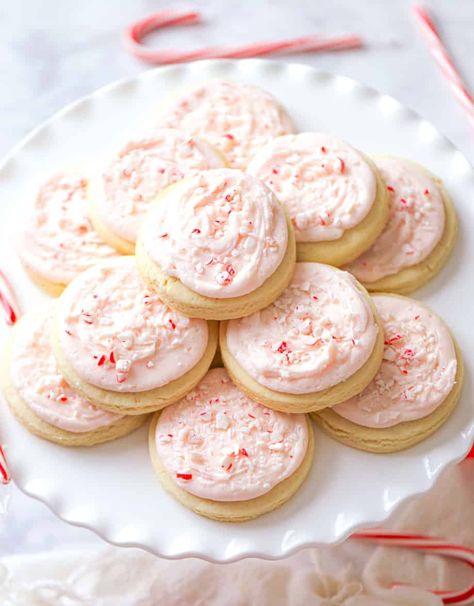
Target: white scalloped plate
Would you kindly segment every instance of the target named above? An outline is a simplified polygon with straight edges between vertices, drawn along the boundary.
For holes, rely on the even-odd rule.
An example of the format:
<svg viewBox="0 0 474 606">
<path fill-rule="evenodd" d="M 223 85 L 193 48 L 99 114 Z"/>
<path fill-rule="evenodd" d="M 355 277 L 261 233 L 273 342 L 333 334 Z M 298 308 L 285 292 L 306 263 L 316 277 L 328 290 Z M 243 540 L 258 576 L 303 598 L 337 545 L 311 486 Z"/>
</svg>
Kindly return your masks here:
<svg viewBox="0 0 474 606">
<path fill-rule="evenodd" d="M 357 528 L 383 521 L 401 501 L 430 488 L 443 468 L 465 457 L 474 437 L 473 379 L 468 367 L 463 399 L 450 419 L 433 437 L 404 452 L 388 455 L 374 455 L 347 448 L 316 431 L 315 461 L 309 479 L 291 501 L 281 508 L 254 521 L 238 525 L 215 523 L 193 514 L 164 493 L 153 472 L 147 453 L 146 428 L 118 441 L 88 449 L 65 449 L 29 435 L 0 404 L 0 430 L 15 481 L 21 490 L 48 505 L 59 517 L 72 524 L 89 528 L 113 544 L 141 547 L 166 558 L 194 556 L 224 563 L 247 556 L 279 558 L 306 546 L 340 541 Z M 29 283 L 10 247 L 11 225 L 43 177 L 68 165 L 91 164 L 140 125 L 151 123 L 154 108 L 170 90 L 218 76 L 253 83 L 269 90 L 284 104 L 300 129 L 332 132 L 368 152 L 397 154 L 418 160 L 444 179 L 460 213 L 461 235 L 451 261 L 438 278 L 416 294 L 446 319 L 459 341 L 466 360 L 474 359 L 474 331 L 472 322 L 474 294 L 474 238 L 469 236 L 474 230 L 474 173 L 465 158 L 429 123 L 395 100 L 348 78 L 320 72 L 306 66 L 261 60 L 209 61 L 147 71 L 136 78 L 112 84 L 65 108 L 23 140 L 9 155 L 0 171 L 1 218 L 0 239 L 1 264 L 14 282 L 24 310 L 34 307 L 45 296 Z"/>
</svg>

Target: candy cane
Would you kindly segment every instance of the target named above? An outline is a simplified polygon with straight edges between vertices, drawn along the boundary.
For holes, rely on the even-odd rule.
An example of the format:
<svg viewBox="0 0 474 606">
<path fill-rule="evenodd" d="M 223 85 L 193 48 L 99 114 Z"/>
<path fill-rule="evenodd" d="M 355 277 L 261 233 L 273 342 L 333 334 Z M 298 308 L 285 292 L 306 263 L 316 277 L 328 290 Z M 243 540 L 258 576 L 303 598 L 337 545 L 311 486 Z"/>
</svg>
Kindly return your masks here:
<svg viewBox="0 0 474 606">
<path fill-rule="evenodd" d="M 179 13 L 171 11 L 161 11 L 134 23 L 126 29 L 124 40 L 126 48 L 135 56 L 150 63 L 163 64 L 170 64 L 201 59 L 220 58 L 239 58 L 288 53 L 359 48 L 363 45 L 361 38 L 355 35 L 350 35 L 328 38 L 320 36 L 308 36 L 274 42 L 259 42 L 232 48 L 210 47 L 192 51 L 155 50 L 148 48 L 141 44 L 142 39 L 152 31 L 175 25 L 187 25 L 201 22 L 201 15 L 197 12 L 191 12 Z"/>
<path fill-rule="evenodd" d="M 4 318 L 7 325 L 13 325 L 19 317 L 19 312 L 10 282 L 6 277 L 4 273 L 0 269 L 0 306 L 3 312 Z M 4 450 L 0 444 L 0 479 L 3 484 L 9 484 L 11 477 L 9 472 Z"/>
<path fill-rule="evenodd" d="M 474 570 L 474 550 L 468 547 L 443 540 L 424 535 L 407 534 L 381 529 L 375 529 L 373 530 L 365 530 L 352 534 L 350 538 L 366 540 L 391 546 L 401 547 L 444 556 L 460 560 L 469 566 Z M 428 590 L 440 596 L 444 604 L 450 604 L 467 605 L 474 599 L 474 581 L 469 588 L 457 591 L 447 590 L 442 591 L 434 590 Z M 393 586 L 403 586 L 398 583 Z"/>
<path fill-rule="evenodd" d="M 10 283 L 4 273 L 0 269 L 0 306 L 3 312 L 5 322 L 9 325 L 13 325 L 19 317 L 19 310 Z"/>
<path fill-rule="evenodd" d="M 11 478 L 8 468 L 4 451 L 1 445 L 0 446 L 0 471 L 1 481 L 3 484 L 7 484 L 10 482 Z"/>
<path fill-rule="evenodd" d="M 474 99 L 467 89 L 465 84 L 454 64 L 442 40 L 438 30 L 426 9 L 419 5 L 414 5 L 414 11 L 419 25 L 428 43 L 430 51 L 436 63 L 447 80 L 454 95 L 465 111 L 472 127 L 474 127 Z"/>
</svg>

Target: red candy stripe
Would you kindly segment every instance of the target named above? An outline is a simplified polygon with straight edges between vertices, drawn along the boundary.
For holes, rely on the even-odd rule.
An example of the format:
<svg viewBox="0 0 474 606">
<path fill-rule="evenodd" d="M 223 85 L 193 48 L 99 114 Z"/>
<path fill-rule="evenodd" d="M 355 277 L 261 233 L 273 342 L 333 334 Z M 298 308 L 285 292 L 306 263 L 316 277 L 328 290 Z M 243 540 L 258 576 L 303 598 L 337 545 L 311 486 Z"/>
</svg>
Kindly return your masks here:
<svg viewBox="0 0 474 606">
<path fill-rule="evenodd" d="M 3 312 L 5 322 L 9 325 L 13 325 L 17 320 L 20 314 L 14 295 L 13 290 L 9 281 L 4 273 L 0 270 L 0 306 Z"/>
<path fill-rule="evenodd" d="M 193 476 L 189 473 L 176 473 L 176 477 L 179 479 L 187 480 L 191 480 Z"/>
<path fill-rule="evenodd" d="M 4 451 L 2 446 L 0 444 L 0 471 L 1 481 L 3 484 L 7 484 L 10 482 L 11 478 L 8 468 L 6 459 Z"/>
</svg>

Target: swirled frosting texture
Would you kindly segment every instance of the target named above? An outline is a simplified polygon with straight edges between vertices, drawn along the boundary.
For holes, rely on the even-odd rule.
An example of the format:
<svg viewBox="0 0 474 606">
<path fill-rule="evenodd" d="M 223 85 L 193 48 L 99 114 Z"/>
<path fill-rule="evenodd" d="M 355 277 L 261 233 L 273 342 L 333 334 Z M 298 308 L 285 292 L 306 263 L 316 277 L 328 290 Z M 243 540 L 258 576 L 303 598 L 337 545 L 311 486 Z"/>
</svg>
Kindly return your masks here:
<svg viewBox="0 0 474 606">
<path fill-rule="evenodd" d="M 383 232 L 371 248 L 347 267 L 356 277 L 364 282 L 371 282 L 398 273 L 401 269 L 415 265 L 423 261 L 433 250 L 442 238 L 445 225 L 445 211 L 442 197 L 434 182 L 427 172 L 412 162 L 403 159 L 387 157 L 376 159 L 376 163 L 388 188 L 390 204 L 390 219 Z"/>
<path fill-rule="evenodd" d="M 286 251 L 288 239 L 288 229 L 284 211 L 271 192 L 261 181 L 240 171 L 228 169 L 218 169 L 200 173 L 175 185 L 151 211 L 143 228 L 143 245 L 149 256 L 167 274 L 177 278 L 190 289 L 202 295 L 219 298 L 235 297 L 249 293 L 261 285 L 279 266 Z"/>
<path fill-rule="evenodd" d="M 208 341 L 208 326 L 204 320 L 190 319 L 172 310 L 160 300 L 158 296 L 147 289 L 137 271 L 134 257 L 123 257 L 98 265 L 83 274 L 67 287 L 60 298 L 57 316 L 57 328 L 62 351 L 67 361 L 84 381 L 110 391 L 125 392 L 140 392 L 160 387 L 185 374 L 200 360 L 206 349 Z"/>
<path fill-rule="evenodd" d="M 156 446 L 158 455 L 166 470 L 180 487 L 199 497 L 219 501 L 240 501 L 252 499 L 264 494 L 296 471 L 302 462 L 308 446 L 308 428 L 305 416 L 301 414 L 291 415 L 270 410 L 251 400 L 233 384 L 223 368 L 212 369 L 198 386 L 181 401 L 163 410 L 156 426 Z"/>
<path fill-rule="evenodd" d="M 254 154 L 273 137 L 294 132 L 294 127 L 285 112 L 271 95 L 258 87 L 230 81 L 215 80 L 195 88 L 172 103 L 159 118 L 158 125 L 183 130 L 207 140 L 225 156 L 231 167 L 244 169 Z"/>
<path fill-rule="evenodd" d="M 172 129 L 162 129 L 151 132 L 148 136 L 130 141 L 122 148 L 95 182 L 95 186 L 91 190 L 92 195 L 96 197 L 96 209 L 101 221 L 117 234 L 126 240 L 134 242 L 137 236 L 138 225 L 148 209 L 150 204 L 163 189 L 187 176 L 202 170 L 223 167 L 224 161 L 221 155 L 206 142 Z"/>
<path fill-rule="evenodd" d="M 50 344 L 51 318 L 52 309 L 48 307 L 33 315 L 23 318 L 17 327 L 12 349 L 11 368 L 11 376 L 13 385 L 25 403 L 35 415 L 51 425 L 70 432 L 77 433 L 90 432 L 117 422 L 121 416 L 98 409 L 86 399 L 79 395 L 64 379 L 59 369 Z"/>
<path fill-rule="evenodd" d="M 454 386 L 457 367 L 456 353 L 449 330 L 440 318 L 418 302 L 409 299 L 385 295 L 377 295 L 373 298 L 384 325 L 385 341 L 384 360 L 377 376 L 361 394 L 335 406 L 333 410 L 338 414 L 353 422 L 366 427 L 379 428 L 391 427 L 400 423 L 420 419 L 432 413 L 446 398 Z"/>
<path fill-rule="evenodd" d="M 351 275 L 326 265 L 315 263 L 297 263 L 295 274 L 289 287 L 273 304 L 263 310 L 241 319 L 229 321 L 227 327 L 227 345 L 231 354 L 250 376 L 262 385 L 279 392 L 298 394 L 318 392 L 333 386 L 347 379 L 363 366 L 373 351 L 378 331 L 377 325 L 367 299 Z"/>
<path fill-rule="evenodd" d="M 30 270 L 51 282 L 61 284 L 67 284 L 77 275 L 101 260 L 118 256 L 115 251 L 101 240 L 93 228 L 87 216 L 87 204 L 86 200 L 87 180 L 81 176 L 70 174 L 60 174 L 46 181 L 39 189 L 34 205 L 27 216 L 25 226 L 18 238 L 17 251 L 22 261 Z"/>
<path fill-rule="evenodd" d="M 335 240 L 340 238 L 345 231 L 355 227 L 364 219 L 371 209 L 376 196 L 376 178 L 373 170 L 358 151 L 344 142 L 330 135 L 319 133 L 301 133 L 279 137 L 268 143 L 255 157 L 249 165 L 248 172 L 262 179 L 274 192 L 277 197 L 287 208 L 295 229 L 297 241 L 306 242 Z"/>
</svg>

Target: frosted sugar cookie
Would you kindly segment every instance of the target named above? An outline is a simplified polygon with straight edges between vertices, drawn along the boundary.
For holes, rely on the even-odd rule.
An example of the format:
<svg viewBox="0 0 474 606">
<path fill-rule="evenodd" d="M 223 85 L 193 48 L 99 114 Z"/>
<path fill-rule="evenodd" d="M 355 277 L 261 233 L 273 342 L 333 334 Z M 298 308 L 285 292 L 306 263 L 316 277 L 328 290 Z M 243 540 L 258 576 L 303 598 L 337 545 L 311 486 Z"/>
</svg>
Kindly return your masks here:
<svg viewBox="0 0 474 606">
<path fill-rule="evenodd" d="M 217 346 L 217 327 L 202 320 L 190 319 L 171 309 L 143 283 L 137 271 L 134 257 L 125 256 L 95 266 L 75 279 L 62 293 L 55 310 L 53 345 L 59 366 L 66 379 L 76 390 L 103 409 L 122 414 L 140 414 L 160 409 L 184 396 L 206 373 L 212 361 Z"/>
<path fill-rule="evenodd" d="M 229 81 L 213 80 L 184 93 L 164 106 L 158 121 L 158 126 L 176 128 L 206 139 L 223 154 L 232 168 L 244 169 L 254 154 L 264 145 L 274 137 L 295 131 L 294 127 L 285 111 L 269 93 L 255 86 Z"/>
<path fill-rule="evenodd" d="M 328 433 L 336 439 L 355 448 L 375 452 L 392 452 L 402 450 L 419 442 L 428 437 L 444 423 L 455 407 L 462 388 L 463 368 L 461 355 L 447 327 L 439 317 L 419 302 L 395 295 L 379 294 L 372 297 L 383 321 L 385 336 L 384 360 L 376 377 L 360 394 L 329 409 L 314 414 L 315 421 Z"/>
<path fill-rule="evenodd" d="M 17 252 L 24 266 L 34 281 L 50 294 L 57 296 L 74 277 L 99 261 L 116 256 L 115 250 L 103 242 L 92 226 L 87 214 L 86 194 L 87 190 L 87 180 L 82 176 L 74 174 L 61 174 L 51 178 L 40 187 L 33 206 L 26 215 L 26 222 L 17 239 Z"/>
<path fill-rule="evenodd" d="M 116 439 L 129 433 L 141 425 L 147 419 L 146 415 L 125 417 L 96 408 L 93 404 L 76 392 L 64 379 L 59 369 L 50 344 L 51 316 L 52 309 L 49 305 L 40 311 L 26 315 L 13 328 L 3 358 L 1 374 L 2 389 L 13 414 L 30 432 L 50 441 L 66 446 L 87 446 Z"/>
<path fill-rule="evenodd" d="M 331 135 L 309 132 L 275 138 L 259 151 L 248 166 L 248 172 L 262 179 L 272 190 L 280 201 L 285 205 L 295 229 L 298 261 L 315 261 L 339 266 L 356 258 L 370 246 L 380 234 L 388 218 L 388 200 L 386 188 L 373 162 L 353 147 Z"/>
<path fill-rule="evenodd" d="M 247 317 L 222 323 L 220 329 L 220 349 L 225 366 L 234 382 L 250 397 L 271 408 L 287 412 L 308 412 L 334 405 L 362 391 L 378 371 L 383 355 L 383 333 L 377 313 L 368 294 L 350 274 L 326 265 L 314 263 L 297 263 L 295 273 L 289 287 L 272 305 Z"/>
<path fill-rule="evenodd" d="M 120 150 L 99 175 L 91 180 L 89 189 L 90 207 L 90 216 L 97 231 L 109 244 L 124 254 L 134 254 L 138 226 L 153 200 L 167 187 L 185 177 L 201 170 L 224 167 L 225 163 L 222 155 L 206 142 L 172 129 L 161 129 L 150 132 L 147 136 L 130 141 Z"/>
<path fill-rule="evenodd" d="M 189 316 L 210 319 L 227 319 L 249 314 L 269 304 L 285 289 L 293 274 L 295 261 L 295 245 L 293 231 L 282 207 L 268 188 L 259 180 L 238 170 L 218 169 L 204 172 L 181 181 L 165 192 L 152 208 L 143 224 L 137 243 L 137 263 L 144 278 L 171 307 Z"/>
<path fill-rule="evenodd" d="M 371 291 L 391 291 L 401 293 L 408 293 L 423 285 L 440 271 L 452 251 L 457 235 L 457 221 L 453 205 L 440 180 L 433 176 L 425 169 L 412 161 L 391 157 L 382 157 L 374 159 L 387 185 L 390 201 L 390 219 L 383 232 L 370 249 L 346 267 Z"/>
<path fill-rule="evenodd" d="M 304 480 L 312 464 L 313 452 L 313 433 L 307 415 L 289 415 L 271 410 L 251 400 L 232 383 L 224 369 L 217 368 L 210 371 L 194 390 L 183 399 L 155 416 L 150 427 L 149 440 L 150 455 L 163 487 L 184 505 L 199 514 L 219 521 L 240 522 L 251 519 L 277 508 L 293 496 Z"/>
</svg>

